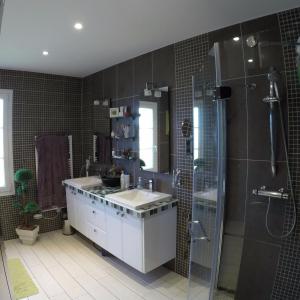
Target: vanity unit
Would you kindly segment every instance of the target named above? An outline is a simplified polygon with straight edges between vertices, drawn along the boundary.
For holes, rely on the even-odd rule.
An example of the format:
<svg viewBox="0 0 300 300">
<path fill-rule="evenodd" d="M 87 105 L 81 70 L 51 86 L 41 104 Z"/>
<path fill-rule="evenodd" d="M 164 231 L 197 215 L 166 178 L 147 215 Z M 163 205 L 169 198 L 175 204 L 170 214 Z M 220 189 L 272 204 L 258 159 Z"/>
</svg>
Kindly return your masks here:
<svg viewBox="0 0 300 300">
<path fill-rule="evenodd" d="M 146 273 L 158 267 L 174 258 L 176 254 L 176 229 L 177 207 L 177 200 L 171 199 L 170 195 L 154 192 L 153 194 L 148 191 L 141 191 L 133 190 L 134 197 L 132 202 L 137 201 L 139 208 L 133 208 L 136 204 L 128 202 L 130 198 L 127 194 L 127 199 L 126 203 L 122 203 L 122 192 L 117 194 L 115 189 L 97 188 L 90 188 L 78 187 L 71 179 L 65 181 L 68 215 L 69 221 L 73 227 L 92 241 L 99 246 L 142 273 Z M 150 203 L 141 207 L 141 200 L 151 199 Z"/>
</svg>

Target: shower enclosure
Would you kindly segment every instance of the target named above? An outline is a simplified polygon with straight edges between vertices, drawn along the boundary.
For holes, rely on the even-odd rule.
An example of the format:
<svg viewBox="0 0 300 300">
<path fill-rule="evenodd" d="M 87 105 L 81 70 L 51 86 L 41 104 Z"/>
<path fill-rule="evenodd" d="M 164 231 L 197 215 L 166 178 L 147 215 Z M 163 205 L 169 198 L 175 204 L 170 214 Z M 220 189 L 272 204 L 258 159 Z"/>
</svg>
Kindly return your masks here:
<svg viewBox="0 0 300 300">
<path fill-rule="evenodd" d="M 226 123 L 225 114 L 227 97 L 223 92 L 221 85 L 221 78 L 219 44 L 215 43 L 213 47 L 209 53 L 207 62 L 202 68 L 198 74 L 193 77 L 193 173 L 193 196 L 192 219 L 190 223 L 191 243 L 190 274 L 188 299 L 209 300 L 218 298 L 217 284 L 223 232 L 223 223 L 225 192 Z"/>
</svg>

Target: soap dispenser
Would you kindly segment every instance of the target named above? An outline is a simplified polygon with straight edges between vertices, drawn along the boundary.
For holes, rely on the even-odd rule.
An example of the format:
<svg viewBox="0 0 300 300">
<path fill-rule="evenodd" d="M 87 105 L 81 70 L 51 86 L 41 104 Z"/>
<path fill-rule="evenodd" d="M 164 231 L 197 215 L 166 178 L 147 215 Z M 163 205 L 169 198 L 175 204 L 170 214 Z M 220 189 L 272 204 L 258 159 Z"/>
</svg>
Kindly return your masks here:
<svg viewBox="0 0 300 300">
<path fill-rule="evenodd" d="M 120 180 L 120 184 L 121 190 L 124 190 L 125 188 L 125 178 L 124 171 L 121 172 Z"/>
</svg>

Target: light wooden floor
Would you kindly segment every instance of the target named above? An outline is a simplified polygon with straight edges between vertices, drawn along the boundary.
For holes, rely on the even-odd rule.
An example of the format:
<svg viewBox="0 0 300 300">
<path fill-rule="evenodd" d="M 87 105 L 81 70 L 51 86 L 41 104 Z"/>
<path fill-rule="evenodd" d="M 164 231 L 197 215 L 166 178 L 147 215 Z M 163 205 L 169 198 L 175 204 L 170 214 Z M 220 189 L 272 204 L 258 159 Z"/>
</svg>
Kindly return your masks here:
<svg viewBox="0 0 300 300">
<path fill-rule="evenodd" d="M 164 300 L 170 299 L 179 300 L 187 299 L 187 279 L 162 267 L 148 274 L 144 275 L 127 266 L 119 260 L 113 257 L 102 257 L 100 253 L 90 243 L 83 239 L 79 235 L 65 236 L 59 231 L 39 235 L 39 240 L 35 245 L 31 246 L 22 245 L 18 240 L 5 241 L 5 246 L 7 258 L 17 257 L 21 259 L 38 287 L 40 292 L 39 295 L 29 297 L 28 300 L 43 300 L 47 299 L 56 300 L 74 299 L 75 300 L 89 300 L 93 299 L 100 300 L 120 299 L 133 300 L 143 299 Z M 198 293 L 198 298 L 205 290 L 199 291 L 197 287 L 195 291 L 195 297 Z"/>
</svg>

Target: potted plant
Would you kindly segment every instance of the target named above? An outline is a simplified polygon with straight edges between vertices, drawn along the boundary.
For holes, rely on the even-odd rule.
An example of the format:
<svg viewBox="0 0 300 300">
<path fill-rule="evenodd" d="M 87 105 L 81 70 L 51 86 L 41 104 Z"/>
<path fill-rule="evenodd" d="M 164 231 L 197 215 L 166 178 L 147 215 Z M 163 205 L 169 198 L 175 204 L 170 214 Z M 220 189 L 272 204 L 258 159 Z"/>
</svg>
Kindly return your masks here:
<svg viewBox="0 0 300 300">
<path fill-rule="evenodd" d="M 32 225 L 32 218 L 35 213 L 39 212 L 39 207 L 37 203 L 29 197 L 28 193 L 29 189 L 29 183 L 31 179 L 32 181 L 33 176 L 31 171 L 24 168 L 20 168 L 15 174 L 15 181 L 18 185 L 16 189 L 16 200 L 14 206 L 20 210 L 21 224 L 16 228 L 16 232 L 23 244 L 27 244 L 30 245 L 34 244 L 38 236 L 39 230 L 39 225 Z"/>
</svg>

